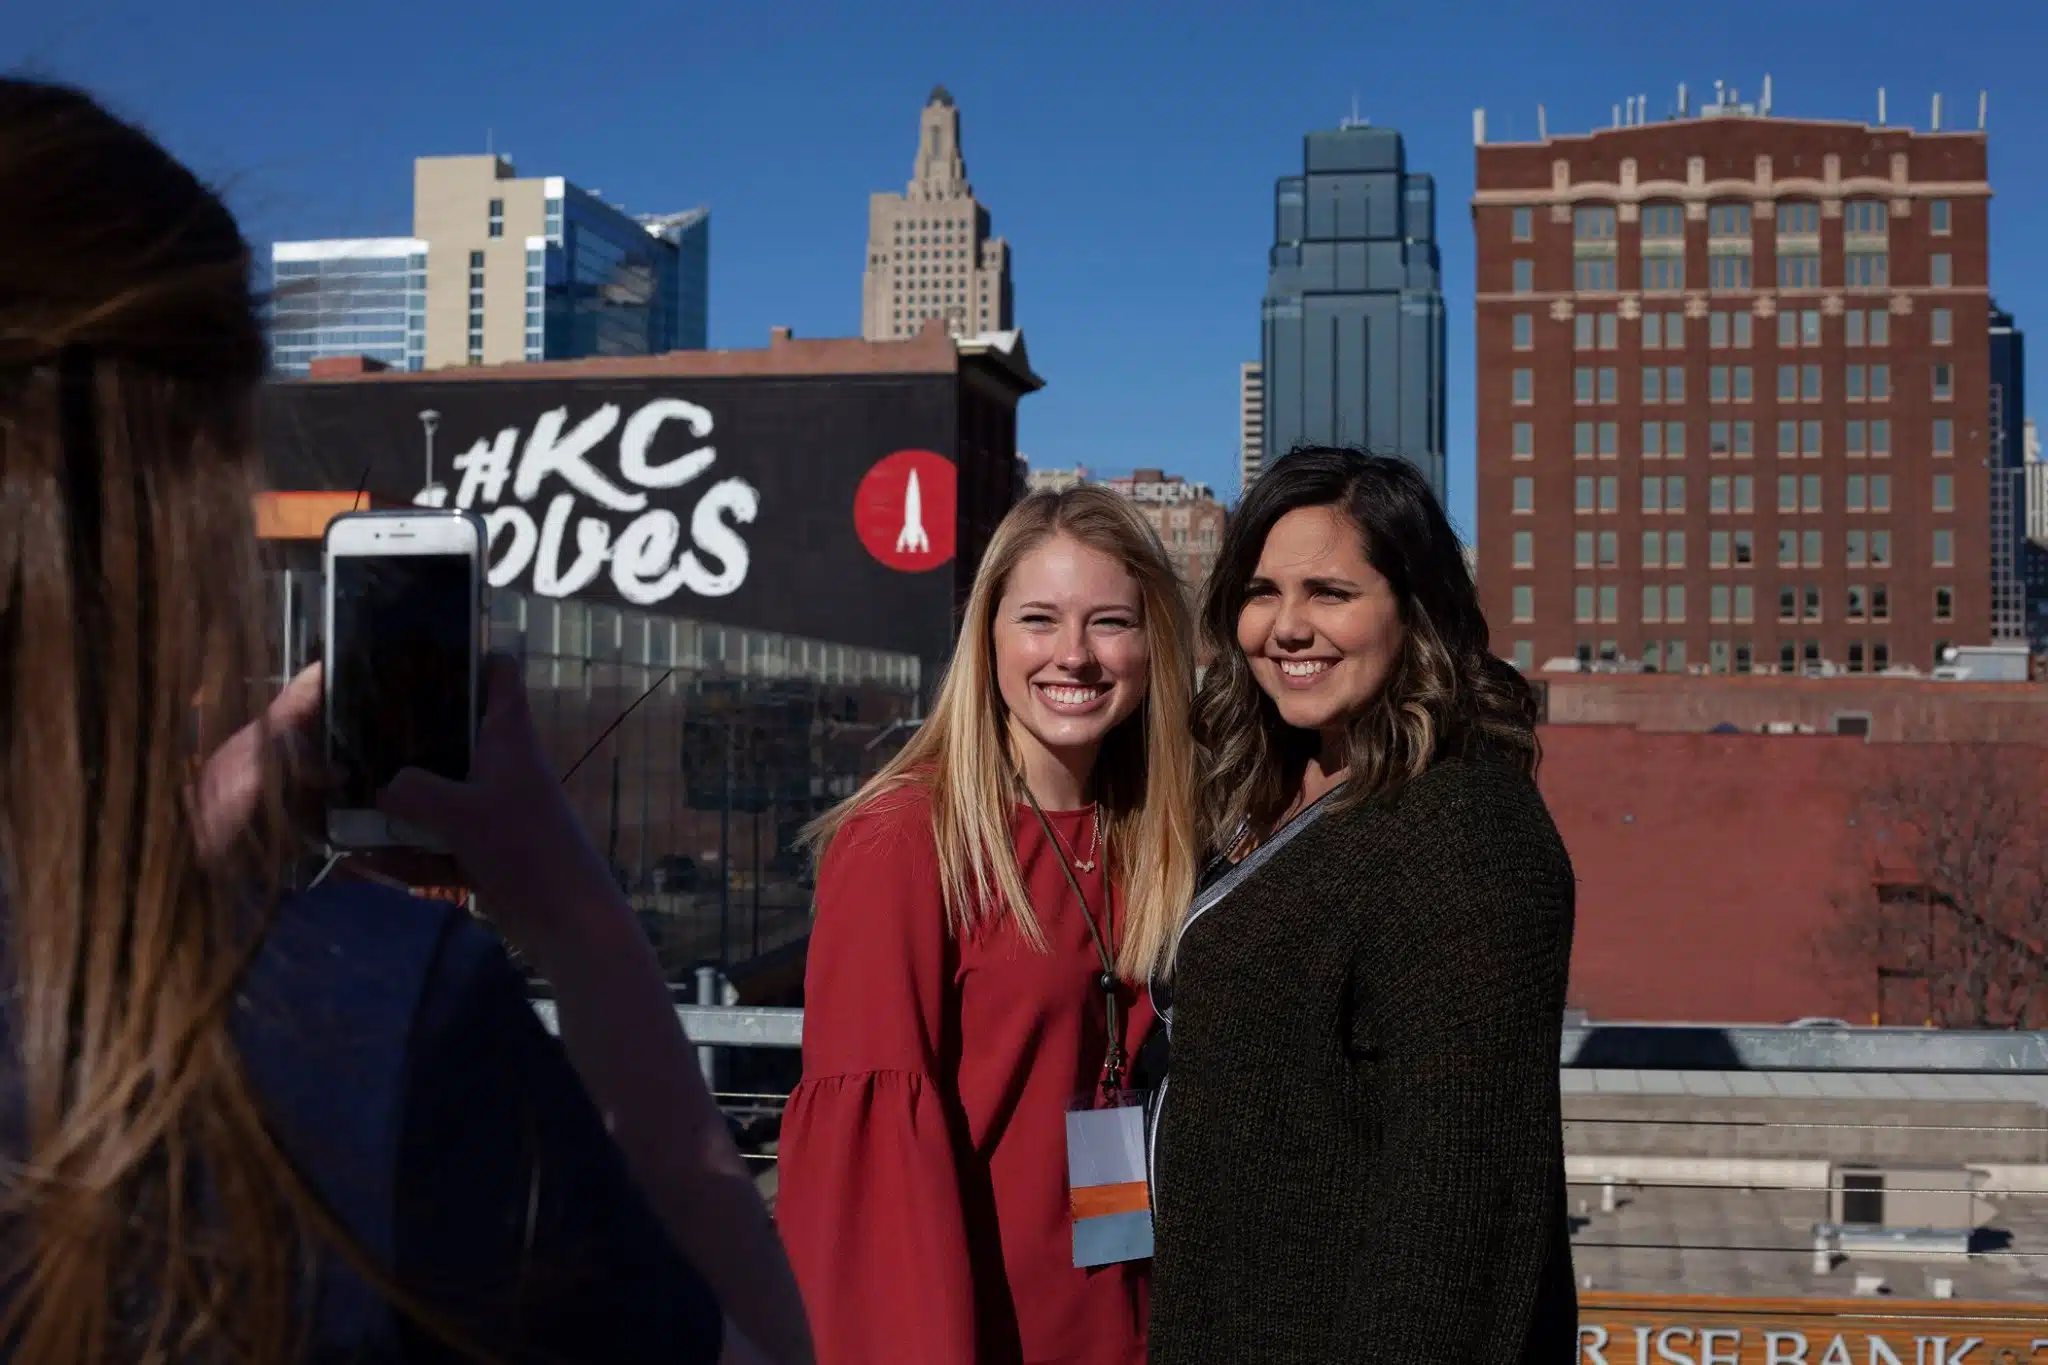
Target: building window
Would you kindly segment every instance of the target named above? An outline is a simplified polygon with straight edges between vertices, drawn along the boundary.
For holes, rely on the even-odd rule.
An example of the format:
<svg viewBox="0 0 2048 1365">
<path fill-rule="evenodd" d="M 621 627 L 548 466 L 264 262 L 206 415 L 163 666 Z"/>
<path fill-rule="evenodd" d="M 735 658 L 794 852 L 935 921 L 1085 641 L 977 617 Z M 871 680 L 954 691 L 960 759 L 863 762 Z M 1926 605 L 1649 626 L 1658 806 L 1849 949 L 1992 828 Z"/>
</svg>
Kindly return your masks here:
<svg viewBox="0 0 2048 1365">
<path fill-rule="evenodd" d="M 1613 568 L 1618 566 L 1618 533 L 1613 531 L 1601 531 L 1599 535 L 1598 566 L 1602 568 Z"/>
<path fill-rule="evenodd" d="M 1599 350 L 1615 350 L 1618 344 L 1618 316 L 1613 313 L 1598 314 Z"/>
<path fill-rule="evenodd" d="M 1788 201 L 1779 204 L 1777 211 L 1777 232 L 1778 236 L 1818 235 L 1820 212 L 1818 203 L 1807 201 Z"/>
<path fill-rule="evenodd" d="M 1777 455 L 1781 458 L 1795 458 L 1798 453 L 1798 421 L 1786 418 L 1777 424 Z"/>
<path fill-rule="evenodd" d="M 1845 288 L 1882 288 L 1888 284 L 1887 256 L 1885 252 L 1860 251 L 1846 253 L 1844 258 Z"/>
<path fill-rule="evenodd" d="M 1870 532 L 1870 566 L 1875 567 L 1889 567 L 1891 563 L 1891 534 L 1889 530 L 1878 529 Z"/>
<path fill-rule="evenodd" d="M 1867 601 L 1865 588 L 1859 584 L 1848 585 L 1845 619 L 1852 621 L 1862 621 L 1867 617 Z"/>
<path fill-rule="evenodd" d="M 1599 510 L 1604 513 L 1617 512 L 1619 503 L 1618 490 L 1618 480 L 1617 476 L 1600 476 L 1599 483 Z"/>
<path fill-rule="evenodd" d="M 1935 253 L 1929 257 L 1929 282 L 1932 287 L 1941 288 L 1951 287 L 1953 283 L 1952 272 L 1952 257 L 1946 253 Z"/>
<path fill-rule="evenodd" d="M 1641 619 L 1647 623 L 1656 623 L 1662 621 L 1663 593 L 1660 585 L 1646 583 L 1642 588 L 1642 610 Z"/>
<path fill-rule="evenodd" d="M 1932 452 L 1935 457 L 1943 458 L 1952 457 L 1954 453 L 1953 434 L 1954 425 L 1952 419 L 1944 418 L 1936 418 L 1932 424 Z"/>
<path fill-rule="evenodd" d="M 1884 458 L 1890 455 L 1890 444 L 1889 439 L 1890 423 L 1889 419 L 1872 419 L 1869 425 L 1870 435 L 1870 453 L 1873 458 Z"/>
<path fill-rule="evenodd" d="M 1781 248 L 1777 259 L 1779 287 L 1787 289 L 1816 288 L 1820 287 L 1820 257 L 1818 252 L 1795 252 Z"/>
<path fill-rule="evenodd" d="M 1866 477 L 1860 474 L 1849 474 L 1845 480 L 1845 492 L 1844 511 L 1852 513 L 1860 513 L 1866 510 Z"/>
<path fill-rule="evenodd" d="M 1746 203 L 1718 203 L 1709 206 L 1708 225 L 1709 236 L 1715 238 L 1750 237 L 1752 233 L 1751 206 Z"/>
<path fill-rule="evenodd" d="M 1804 458 L 1818 458 L 1823 454 L 1822 437 L 1822 422 L 1810 419 L 1800 422 L 1801 442 L 1801 451 Z"/>
<path fill-rule="evenodd" d="M 1788 623 L 1797 621 L 1797 609 L 1798 601 L 1796 588 L 1783 586 L 1779 588 L 1778 619 L 1781 623 Z"/>
<path fill-rule="evenodd" d="M 1747 365 L 1733 366 L 1732 376 L 1734 400 L 1739 403 L 1751 402 L 1753 395 L 1753 369 Z"/>
<path fill-rule="evenodd" d="M 1721 253 L 1710 256 L 1708 284 L 1709 291 L 1744 290 L 1751 288 L 1752 272 L 1752 257 L 1748 254 Z"/>
<path fill-rule="evenodd" d="M 1862 529 L 1847 531 L 1845 538 L 1845 566 L 1852 568 L 1862 568 L 1866 562 L 1866 534 Z"/>
<path fill-rule="evenodd" d="M 1809 513 L 1822 511 L 1822 480 L 1820 475 L 1801 475 L 1802 497 L 1802 510 Z"/>
<path fill-rule="evenodd" d="M 1798 511 L 1798 490 L 1797 475 L 1780 475 L 1778 482 L 1778 511 L 1782 513 L 1793 513 Z"/>
<path fill-rule="evenodd" d="M 1683 475 L 1667 475 L 1665 479 L 1664 504 L 1666 512 L 1683 512 L 1685 508 L 1685 483 Z M 1645 482 L 1654 482 L 1654 476 L 1650 476 Z"/>
<path fill-rule="evenodd" d="M 1933 510 L 1939 512 L 1950 512 L 1954 511 L 1953 476 L 1945 473 L 1933 476 Z"/>
<path fill-rule="evenodd" d="M 1615 291 L 1617 286 L 1616 261 L 1611 257 L 1587 257 L 1574 260 L 1574 288 L 1576 292 L 1599 293 L 1610 293 Z"/>
<path fill-rule="evenodd" d="M 1887 230 L 1888 211 L 1885 202 L 1876 200 L 1851 200 L 1844 205 L 1845 234 L 1865 236 L 1884 235 Z"/>
<path fill-rule="evenodd" d="M 1619 599 L 1618 587 L 1614 585 L 1601 585 L 1599 589 L 1600 617 L 1601 622 L 1616 622 L 1619 617 L 1618 603 Z M 1603 647 L 1603 654 L 1612 658 L 1611 647 Z"/>
<path fill-rule="evenodd" d="M 1866 423 L 1860 419 L 1852 419 L 1845 422 L 1844 433 L 1844 454 L 1850 458 L 1862 458 L 1866 453 Z"/>
<path fill-rule="evenodd" d="M 1930 315 L 1930 332 L 1932 345 L 1952 345 L 1952 310 L 1945 308 L 1932 309 Z"/>
<path fill-rule="evenodd" d="M 1600 458 L 1608 460 L 1616 458 L 1618 451 L 1618 423 L 1610 421 L 1598 423 L 1598 453 Z"/>
<path fill-rule="evenodd" d="M 1533 586 L 1524 584 L 1516 584 L 1512 591 L 1512 615 L 1515 622 L 1529 622 L 1534 620 Z"/>
<path fill-rule="evenodd" d="M 1644 367 L 1641 373 L 1642 391 L 1642 402 L 1646 404 L 1656 404 L 1662 402 L 1662 381 L 1663 373 L 1659 367 Z"/>
<path fill-rule="evenodd" d="M 1948 529 L 1938 529 L 1933 532 L 1933 565 L 1937 567 L 1949 567 L 1954 565 L 1954 532 Z"/>
<path fill-rule="evenodd" d="M 1798 532 L 1788 529 L 1778 531 L 1777 566 L 1783 568 L 1797 568 L 1799 563 L 1799 549 Z"/>
<path fill-rule="evenodd" d="M 1805 568 L 1823 567 L 1823 532 L 1816 530 L 1801 531 L 1802 563 Z"/>
<path fill-rule="evenodd" d="M 1595 396 L 1595 370 L 1591 367 L 1579 367 L 1574 369 L 1574 402 L 1578 404 L 1591 404 Z"/>
<path fill-rule="evenodd" d="M 488 237 L 499 238 L 504 234 L 503 199 L 491 199 L 488 205 Z"/>
<path fill-rule="evenodd" d="M 1888 586 L 1884 584 L 1876 584 L 1871 588 L 1870 605 L 1870 620 L 1881 623 L 1889 621 L 1889 599 Z"/>
<path fill-rule="evenodd" d="M 1595 533 L 1591 531 L 1577 531 L 1574 536 L 1574 568 L 1589 569 L 1594 567 L 1595 545 Z"/>
<path fill-rule="evenodd" d="M 1518 259 L 1513 262 L 1513 292 L 1517 294 L 1527 294 L 1533 291 L 1533 262 L 1526 259 Z"/>
<path fill-rule="evenodd" d="M 1806 402 L 1817 402 L 1822 400 L 1822 367 L 1818 365 L 1805 365 L 1800 367 L 1801 373 L 1800 400 Z"/>
<path fill-rule="evenodd" d="M 1709 512 L 1722 513 L 1729 511 L 1728 495 L 1729 491 L 1729 480 L 1727 476 L 1712 476 L 1709 481 Z"/>
<path fill-rule="evenodd" d="M 1528 350 L 1533 348 L 1533 317 L 1528 314 L 1516 314 L 1513 319 L 1513 348 L 1517 350 Z"/>
<path fill-rule="evenodd" d="M 1889 399 L 1889 367 L 1883 363 L 1869 366 L 1869 399 L 1873 402 L 1881 402 Z"/>
<path fill-rule="evenodd" d="M 1576 241 L 1612 241 L 1616 234 L 1616 209 L 1612 206 L 1581 206 L 1574 210 L 1574 236 Z"/>
<path fill-rule="evenodd" d="M 1933 398 L 1937 401 L 1947 401 L 1953 399 L 1953 379 L 1952 366 L 1947 363 L 1938 363 L 1932 366 L 1932 384 Z"/>
<path fill-rule="evenodd" d="M 1574 621 L 1581 623 L 1594 621 L 1595 611 L 1594 590 L 1591 585 L 1581 584 L 1575 586 L 1574 597 Z"/>
<path fill-rule="evenodd" d="M 1943 198 L 1929 201 L 1929 229 L 1931 235 L 1940 236 L 1950 235 L 1951 229 L 1951 202 Z"/>
<path fill-rule="evenodd" d="M 1664 292 L 1682 290 L 1684 286 L 1684 260 L 1682 256 L 1672 255 L 1645 255 L 1642 261 L 1642 286 L 1645 291 Z"/>
<path fill-rule="evenodd" d="M 1641 563 L 1644 568 L 1657 568 L 1662 566 L 1662 555 L 1663 539 L 1661 534 L 1654 530 L 1647 530 L 1641 533 Z"/>
<path fill-rule="evenodd" d="M 1680 530 L 1666 532 L 1666 568 L 1683 568 L 1685 564 L 1685 532 Z"/>
<path fill-rule="evenodd" d="M 1514 422 L 1511 428 L 1511 454 L 1514 459 L 1533 459 L 1533 424 L 1528 422 Z"/>
<path fill-rule="evenodd" d="M 1595 452 L 1594 438 L 1595 424 L 1589 421 L 1582 421 L 1574 424 L 1574 456 L 1579 459 L 1592 459 Z"/>
<path fill-rule="evenodd" d="M 1515 207 L 1512 212 L 1511 234 L 1514 241 L 1525 242 L 1533 240 L 1533 210 L 1529 207 Z"/>
<path fill-rule="evenodd" d="M 1682 239 L 1684 232 L 1684 207 L 1678 203 L 1664 202 L 1645 205 L 1641 211 L 1641 235 L 1646 238 Z"/>
<path fill-rule="evenodd" d="M 1581 312 L 1574 317 L 1574 348 L 1578 350 L 1589 350 L 1595 347 L 1595 336 L 1596 314 Z"/>
<path fill-rule="evenodd" d="M 1729 401 L 1729 380 L 1728 367 L 1718 365 L 1709 367 L 1709 390 L 1708 397 L 1710 402 L 1721 403 Z"/>
<path fill-rule="evenodd" d="M 1574 481 L 1574 511 L 1580 513 L 1592 513 L 1595 508 L 1595 480 L 1593 476 L 1577 476 Z"/>
<path fill-rule="evenodd" d="M 1512 661 L 1517 669 L 1524 672 L 1530 671 L 1533 667 L 1533 642 L 1525 640 L 1514 641 Z"/>
<path fill-rule="evenodd" d="M 1753 478 L 1749 475 L 1739 475 L 1734 478 L 1733 510 L 1737 513 L 1749 513 L 1754 511 Z M 1737 532 L 1738 545 L 1748 536 L 1749 532 Z M 1738 563 L 1747 562 L 1738 556 Z"/>
<path fill-rule="evenodd" d="M 1665 426 L 1664 439 L 1664 454 L 1667 459 L 1683 458 L 1685 451 L 1684 426 L 1682 422 L 1667 422 Z"/>
<path fill-rule="evenodd" d="M 1870 311 L 1867 315 L 1867 344 L 1874 347 L 1888 345 L 1889 315 L 1884 309 Z"/>
<path fill-rule="evenodd" d="M 1528 405 L 1533 403 L 1533 370 L 1525 368 L 1518 368 L 1513 371 L 1512 380 L 1512 402 L 1518 405 Z"/>
<path fill-rule="evenodd" d="M 1733 453 L 1736 459 L 1747 459 L 1753 457 L 1753 422 L 1745 419 L 1736 421 L 1732 425 Z M 1748 372 L 1745 367 L 1738 370 L 1737 381 L 1743 380 Z M 1738 392 L 1739 396 L 1747 386 L 1738 382 Z"/>
<path fill-rule="evenodd" d="M 1602 367 L 1599 371 L 1599 402 L 1603 404 L 1612 404 L 1618 401 L 1618 390 L 1617 369 L 1613 367 Z"/>
<path fill-rule="evenodd" d="M 1514 512 L 1526 514 L 1533 512 L 1533 478 L 1526 476 L 1515 477 L 1512 484 L 1512 507 Z"/>
<path fill-rule="evenodd" d="M 1515 568 L 1533 568 L 1533 531 L 1519 530 L 1512 534 L 1512 563 Z"/>
<path fill-rule="evenodd" d="M 1954 589 L 1943 586 L 1934 589 L 1934 619 L 1938 622 L 1950 622 L 1954 620 Z"/>
<path fill-rule="evenodd" d="M 1778 398 L 1780 402 L 1796 402 L 1798 397 L 1798 365 L 1779 365 L 1778 370 Z"/>
<path fill-rule="evenodd" d="M 1657 476 L 1646 476 L 1641 482 L 1641 510 L 1645 513 L 1656 513 L 1662 510 L 1662 482 Z"/>
</svg>

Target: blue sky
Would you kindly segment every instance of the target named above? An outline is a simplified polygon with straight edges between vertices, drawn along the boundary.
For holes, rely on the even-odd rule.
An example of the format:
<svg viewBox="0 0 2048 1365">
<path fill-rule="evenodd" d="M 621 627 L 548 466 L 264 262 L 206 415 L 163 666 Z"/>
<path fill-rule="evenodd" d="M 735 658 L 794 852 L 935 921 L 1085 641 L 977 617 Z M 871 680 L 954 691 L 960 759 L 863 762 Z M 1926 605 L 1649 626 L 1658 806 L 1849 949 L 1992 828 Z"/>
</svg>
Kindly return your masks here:
<svg viewBox="0 0 2048 1365">
<path fill-rule="evenodd" d="M 368 3 L 334 6 L 68 0 L 14 9 L 0 29 L 0 68 L 26 66 L 92 87 L 229 189 L 254 238 L 399 234 L 409 229 L 410 157 L 498 148 L 527 175 L 563 174 L 636 210 L 713 207 L 711 344 L 756 347 L 778 323 L 810 336 L 857 334 L 867 193 L 908 179 L 919 105 L 939 81 L 960 100 L 970 177 L 1015 251 L 1018 318 L 1047 389 L 1023 405 L 1019 444 L 1037 463 L 1167 467 L 1234 493 L 1237 364 L 1256 355 L 1273 178 L 1299 167 L 1301 134 L 1358 112 L 1406 134 L 1411 167 L 1437 175 L 1449 316 L 1451 512 L 1469 528 L 1472 503 L 1471 110 L 1484 105 L 1493 138 L 1532 137 L 1539 101 L 1559 133 L 1606 124 L 1613 104 L 1641 92 L 1660 116 L 1684 80 L 1697 95 L 1720 78 L 1752 95 L 1768 71 L 1783 116 L 1874 118 L 1877 87 L 1888 87 L 1892 121 L 1926 127 L 1931 94 L 1943 92 L 1946 122 L 1974 121 L 1979 89 L 1990 90 L 1994 287 L 2001 302 L 2048 339 L 2042 224 L 2048 221 L 2048 3 L 2006 0 L 1933 8 L 1921 0 L 1732 0 L 1689 10 L 1642 3 L 1178 4 L 698 4 Z"/>
</svg>

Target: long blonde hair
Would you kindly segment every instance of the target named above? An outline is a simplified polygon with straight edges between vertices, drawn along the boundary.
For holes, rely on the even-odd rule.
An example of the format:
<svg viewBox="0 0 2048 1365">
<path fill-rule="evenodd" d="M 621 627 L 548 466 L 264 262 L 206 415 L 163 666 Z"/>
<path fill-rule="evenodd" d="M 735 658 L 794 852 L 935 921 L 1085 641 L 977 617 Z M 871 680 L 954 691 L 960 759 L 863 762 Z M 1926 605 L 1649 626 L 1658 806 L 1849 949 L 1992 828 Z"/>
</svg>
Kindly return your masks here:
<svg viewBox="0 0 2048 1365">
<path fill-rule="evenodd" d="M 1150 661 L 1148 693 L 1137 711 L 1110 733 L 1097 760 L 1096 781 L 1112 873 L 1125 907 L 1117 970 L 1131 981 L 1168 968 L 1178 927 L 1197 879 L 1193 748 L 1190 738 L 1192 682 L 1191 623 L 1183 590 L 1157 538 L 1128 500 L 1104 488 L 1086 486 L 1034 494 L 1012 509 L 993 535 L 970 592 L 955 653 L 926 722 L 899 753 L 857 793 L 813 823 L 805 836 L 819 859 L 846 821 L 876 800 L 913 785 L 928 788 L 948 925 L 954 934 L 966 933 L 1006 910 L 1027 943 L 1044 951 L 1044 934 L 1026 892 L 1011 833 L 1017 796 L 1014 760 L 993 661 L 995 614 L 1010 575 L 1025 556 L 1059 535 L 1115 558 L 1138 584 Z"/>
</svg>

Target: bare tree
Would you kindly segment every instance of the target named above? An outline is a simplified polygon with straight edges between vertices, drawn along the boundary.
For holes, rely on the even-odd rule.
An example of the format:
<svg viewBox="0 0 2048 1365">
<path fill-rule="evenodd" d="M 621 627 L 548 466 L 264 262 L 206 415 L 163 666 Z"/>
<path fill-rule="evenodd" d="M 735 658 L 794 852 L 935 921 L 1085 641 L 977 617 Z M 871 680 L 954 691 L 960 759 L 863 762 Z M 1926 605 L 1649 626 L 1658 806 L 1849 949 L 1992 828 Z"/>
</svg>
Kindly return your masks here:
<svg viewBox="0 0 2048 1365">
<path fill-rule="evenodd" d="M 2034 746 L 1973 743 L 1888 745 L 1870 750 L 1870 780 L 1851 814 L 1853 874 L 1836 902 L 1840 916 L 1820 946 L 1836 971 L 1862 972 L 1877 985 L 1880 1016 L 1885 1020 L 1964 1028 L 2034 1027 L 2048 1012 L 2048 823 L 2042 819 L 2048 752 Z"/>
</svg>

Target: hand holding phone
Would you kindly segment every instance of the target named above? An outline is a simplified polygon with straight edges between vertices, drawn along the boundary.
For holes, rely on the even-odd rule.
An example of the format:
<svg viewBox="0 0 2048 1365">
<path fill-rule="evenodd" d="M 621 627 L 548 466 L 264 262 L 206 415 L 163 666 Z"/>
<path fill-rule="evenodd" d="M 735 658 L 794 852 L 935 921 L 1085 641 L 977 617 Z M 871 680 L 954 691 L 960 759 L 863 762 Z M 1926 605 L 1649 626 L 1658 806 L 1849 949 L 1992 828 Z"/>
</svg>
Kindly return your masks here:
<svg viewBox="0 0 2048 1365">
<path fill-rule="evenodd" d="M 363 851 L 406 847 L 448 852 L 434 833 L 393 818 L 377 806 L 377 796 L 402 771 L 414 767 L 457 782 L 469 775 L 476 742 L 482 662 L 483 588 L 489 536 L 480 517 L 463 510 L 409 509 L 345 514 L 329 523 L 324 542 L 326 596 L 325 667 L 328 756 L 338 781 L 325 816 L 329 844 L 341 851 Z"/>
</svg>

